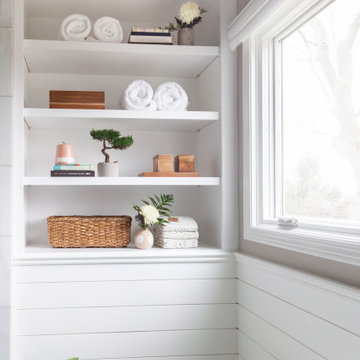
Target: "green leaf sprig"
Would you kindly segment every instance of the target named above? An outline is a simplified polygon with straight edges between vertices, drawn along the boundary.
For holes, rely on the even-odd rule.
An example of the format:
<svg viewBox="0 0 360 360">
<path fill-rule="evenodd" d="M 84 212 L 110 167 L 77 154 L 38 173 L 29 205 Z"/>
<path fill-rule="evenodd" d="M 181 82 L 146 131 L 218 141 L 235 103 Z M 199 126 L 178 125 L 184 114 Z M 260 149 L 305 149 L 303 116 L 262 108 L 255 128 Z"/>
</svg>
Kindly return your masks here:
<svg viewBox="0 0 360 360">
<path fill-rule="evenodd" d="M 149 201 L 145 200 L 140 200 L 146 205 L 151 205 L 155 207 L 159 212 L 162 217 L 159 216 L 157 224 L 163 226 L 169 222 L 166 218 L 170 217 L 171 211 L 171 207 L 174 201 L 174 195 L 170 194 L 160 194 L 160 196 L 154 194 L 154 197 L 148 197 Z M 138 215 L 134 218 L 138 221 L 140 226 L 144 229 L 146 229 L 146 227 L 143 216 L 141 214 L 141 208 L 137 205 L 133 205 L 134 210 L 138 212 Z"/>
</svg>

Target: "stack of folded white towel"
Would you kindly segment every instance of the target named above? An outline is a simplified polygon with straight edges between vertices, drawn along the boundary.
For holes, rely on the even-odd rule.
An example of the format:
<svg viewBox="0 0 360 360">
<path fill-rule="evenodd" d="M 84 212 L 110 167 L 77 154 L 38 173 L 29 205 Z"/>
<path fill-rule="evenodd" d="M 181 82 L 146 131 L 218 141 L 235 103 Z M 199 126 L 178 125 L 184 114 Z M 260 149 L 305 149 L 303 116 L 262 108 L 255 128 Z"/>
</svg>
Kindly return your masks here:
<svg viewBox="0 0 360 360">
<path fill-rule="evenodd" d="M 92 36 L 91 31 L 92 28 L 90 19 L 86 15 L 78 14 L 72 14 L 65 18 L 60 29 L 60 35 L 63 40 L 76 41 L 82 41 L 86 40 L 91 41 L 96 41 L 121 43 L 123 36 L 123 31 L 120 23 L 117 19 L 107 16 L 99 18 L 94 24 Z"/>
<path fill-rule="evenodd" d="M 162 111 L 186 111 L 189 104 L 188 97 L 184 89 L 180 85 L 175 82 L 167 82 L 162 84 L 154 91 L 150 84 L 143 80 L 135 80 L 129 84 L 123 93 L 120 98 L 120 105 L 123 110 L 148 110 L 153 111 L 157 110 Z"/>
<path fill-rule="evenodd" d="M 156 225 L 152 227 L 152 233 L 153 231 L 155 245 L 160 247 L 169 249 L 186 248 L 194 248 L 198 246 L 198 241 L 199 237 L 198 226 L 195 220 L 190 217 L 178 216 L 174 218 L 179 220 L 176 222 L 171 221 L 164 226 Z"/>
</svg>

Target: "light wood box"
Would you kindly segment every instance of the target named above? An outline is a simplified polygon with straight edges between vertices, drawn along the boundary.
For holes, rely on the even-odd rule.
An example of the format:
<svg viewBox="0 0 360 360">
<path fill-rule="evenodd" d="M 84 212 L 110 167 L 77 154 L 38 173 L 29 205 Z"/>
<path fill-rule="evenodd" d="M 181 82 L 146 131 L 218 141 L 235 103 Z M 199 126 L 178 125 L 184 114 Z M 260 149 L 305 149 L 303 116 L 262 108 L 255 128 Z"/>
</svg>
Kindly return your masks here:
<svg viewBox="0 0 360 360">
<path fill-rule="evenodd" d="M 156 172 L 174 172 L 174 156 L 171 154 L 157 154 L 153 159 L 153 171 Z"/>
<path fill-rule="evenodd" d="M 178 172 L 194 172 L 195 170 L 195 155 L 178 155 L 175 159 L 175 170 Z"/>
<path fill-rule="evenodd" d="M 144 172 L 138 175 L 141 177 L 200 177 L 200 174 L 196 172 L 168 172 L 163 171 L 159 172 Z"/>
<path fill-rule="evenodd" d="M 65 109 L 105 109 L 105 93 L 102 91 L 60 91 L 50 90 L 50 108 Z"/>
</svg>

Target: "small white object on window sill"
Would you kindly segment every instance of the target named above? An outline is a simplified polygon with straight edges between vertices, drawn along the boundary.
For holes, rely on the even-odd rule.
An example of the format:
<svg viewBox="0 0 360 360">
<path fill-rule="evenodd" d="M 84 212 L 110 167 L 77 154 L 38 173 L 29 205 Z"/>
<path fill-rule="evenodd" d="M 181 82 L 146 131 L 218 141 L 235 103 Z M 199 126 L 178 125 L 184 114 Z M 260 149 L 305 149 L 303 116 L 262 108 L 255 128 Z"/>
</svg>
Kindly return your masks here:
<svg viewBox="0 0 360 360">
<path fill-rule="evenodd" d="M 296 218 L 292 218 L 282 217 L 278 219 L 278 225 L 280 226 L 293 227 L 297 227 L 298 220 Z"/>
</svg>

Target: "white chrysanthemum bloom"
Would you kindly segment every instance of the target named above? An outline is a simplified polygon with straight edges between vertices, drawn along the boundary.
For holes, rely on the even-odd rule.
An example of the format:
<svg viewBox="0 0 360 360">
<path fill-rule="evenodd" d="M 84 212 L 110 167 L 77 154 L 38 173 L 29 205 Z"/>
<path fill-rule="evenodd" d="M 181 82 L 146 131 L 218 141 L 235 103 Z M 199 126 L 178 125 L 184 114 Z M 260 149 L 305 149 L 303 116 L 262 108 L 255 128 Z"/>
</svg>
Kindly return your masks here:
<svg viewBox="0 0 360 360">
<path fill-rule="evenodd" d="M 160 216 L 159 212 L 154 206 L 150 205 L 145 205 L 140 208 L 141 210 L 140 214 L 144 217 L 145 225 L 151 225 L 155 224 Z"/>
<path fill-rule="evenodd" d="M 189 24 L 195 19 L 201 15 L 199 6 L 198 4 L 194 2 L 189 1 L 182 4 L 182 5 L 179 11 L 179 19 L 184 23 Z"/>
</svg>

